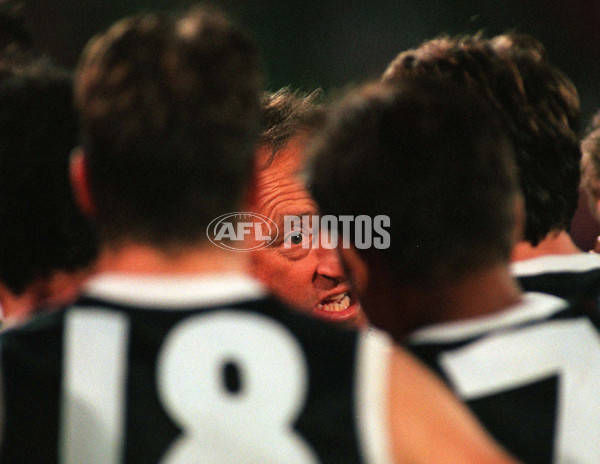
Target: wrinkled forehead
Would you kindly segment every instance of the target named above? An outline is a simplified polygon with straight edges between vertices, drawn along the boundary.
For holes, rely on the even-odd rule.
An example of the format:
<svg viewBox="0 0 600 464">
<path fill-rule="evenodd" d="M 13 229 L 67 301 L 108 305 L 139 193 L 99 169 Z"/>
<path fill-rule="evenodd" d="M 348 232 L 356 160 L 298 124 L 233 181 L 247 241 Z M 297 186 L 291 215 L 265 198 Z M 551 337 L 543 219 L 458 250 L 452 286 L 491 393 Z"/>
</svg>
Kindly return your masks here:
<svg viewBox="0 0 600 464">
<path fill-rule="evenodd" d="M 258 170 L 256 177 L 256 203 L 255 207 L 259 213 L 269 217 L 277 221 L 279 219 L 283 220 L 282 216 L 287 215 L 316 214 L 317 208 L 308 191 L 302 182 L 300 176 L 303 166 L 304 157 L 303 150 L 306 144 L 304 140 L 294 139 L 279 151 L 273 160 L 267 167 Z M 270 149 L 264 148 L 263 154 L 259 149 L 259 162 L 270 155 Z"/>
</svg>

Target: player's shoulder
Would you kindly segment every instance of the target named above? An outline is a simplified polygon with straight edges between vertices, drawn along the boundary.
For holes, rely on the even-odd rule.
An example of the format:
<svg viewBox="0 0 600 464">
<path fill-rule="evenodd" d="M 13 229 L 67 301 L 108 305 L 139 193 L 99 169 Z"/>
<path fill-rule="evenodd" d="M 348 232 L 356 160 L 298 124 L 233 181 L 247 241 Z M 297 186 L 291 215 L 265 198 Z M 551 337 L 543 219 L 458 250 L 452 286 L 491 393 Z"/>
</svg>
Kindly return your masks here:
<svg viewBox="0 0 600 464">
<path fill-rule="evenodd" d="M 19 344 L 23 343 L 27 346 L 46 343 L 49 339 L 57 337 L 62 330 L 64 315 L 67 307 L 63 306 L 61 307 L 44 307 L 36 311 L 34 315 L 25 321 L 2 327 L 2 331 L 0 331 L 0 343 L 4 346 L 9 346 L 13 344 Z"/>
<path fill-rule="evenodd" d="M 35 379 L 46 386 L 55 380 L 62 357 L 62 345 L 64 330 L 63 324 L 65 308 L 45 308 L 46 313 L 41 313 L 22 323 L 4 329 L 0 334 L 0 362 L 2 366 L 2 370 L 5 374 L 10 372 L 10 379 L 16 383 L 16 388 L 22 387 L 23 378 Z M 9 385 L 5 384 L 4 388 L 8 396 Z M 8 383 L 9 379 L 5 376 L 4 381 Z"/>
</svg>

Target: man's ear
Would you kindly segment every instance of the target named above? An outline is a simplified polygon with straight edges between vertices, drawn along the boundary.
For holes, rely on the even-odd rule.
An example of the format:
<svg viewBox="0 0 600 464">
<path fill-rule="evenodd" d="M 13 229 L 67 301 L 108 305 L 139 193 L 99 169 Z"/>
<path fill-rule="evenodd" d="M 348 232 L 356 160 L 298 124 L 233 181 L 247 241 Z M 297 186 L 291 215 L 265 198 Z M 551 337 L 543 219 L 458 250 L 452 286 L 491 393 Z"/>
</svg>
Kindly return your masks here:
<svg viewBox="0 0 600 464">
<path fill-rule="evenodd" d="M 71 154 L 70 161 L 70 178 L 72 190 L 74 194 L 76 202 L 81 212 L 86 216 L 90 218 L 94 217 L 96 213 L 95 203 L 94 203 L 90 187 L 87 166 L 87 155 L 81 147 L 77 147 Z"/>
</svg>

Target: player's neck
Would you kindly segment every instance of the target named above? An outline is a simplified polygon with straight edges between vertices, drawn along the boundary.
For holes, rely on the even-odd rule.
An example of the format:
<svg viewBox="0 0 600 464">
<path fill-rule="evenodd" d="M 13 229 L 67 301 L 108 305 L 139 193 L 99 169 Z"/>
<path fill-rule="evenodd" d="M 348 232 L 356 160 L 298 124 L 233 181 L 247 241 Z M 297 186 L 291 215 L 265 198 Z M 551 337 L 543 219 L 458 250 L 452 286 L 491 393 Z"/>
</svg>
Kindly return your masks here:
<svg viewBox="0 0 600 464">
<path fill-rule="evenodd" d="M 438 292 L 438 297 L 444 308 L 441 322 L 469 319 L 495 313 L 518 303 L 522 296 L 522 291 L 515 279 L 511 275 L 507 265 L 498 265 L 473 274 L 450 284 Z"/>
<path fill-rule="evenodd" d="M 403 341 L 407 335 L 418 329 L 428 326 L 452 321 L 470 319 L 495 313 L 520 302 L 522 291 L 510 274 L 508 267 L 504 263 L 499 265 L 477 272 L 457 280 L 450 281 L 445 284 L 434 287 L 421 288 L 405 285 L 396 286 L 396 305 L 403 310 L 403 317 L 396 320 L 398 326 L 388 328 L 397 341 Z"/>
<path fill-rule="evenodd" d="M 535 247 L 526 241 L 520 241 L 514 246 L 511 261 L 519 261 L 549 255 L 574 254 L 582 251 L 575 245 L 567 231 L 561 231 L 554 231 L 550 233 Z"/>
<path fill-rule="evenodd" d="M 247 261 L 245 254 L 220 249 L 211 244 L 204 244 L 200 246 L 186 248 L 173 252 L 168 252 L 142 244 L 129 243 L 118 246 L 107 246 L 102 248 L 97 265 L 98 273 L 139 274 L 160 275 L 204 275 L 230 273 L 246 273 Z"/>
</svg>

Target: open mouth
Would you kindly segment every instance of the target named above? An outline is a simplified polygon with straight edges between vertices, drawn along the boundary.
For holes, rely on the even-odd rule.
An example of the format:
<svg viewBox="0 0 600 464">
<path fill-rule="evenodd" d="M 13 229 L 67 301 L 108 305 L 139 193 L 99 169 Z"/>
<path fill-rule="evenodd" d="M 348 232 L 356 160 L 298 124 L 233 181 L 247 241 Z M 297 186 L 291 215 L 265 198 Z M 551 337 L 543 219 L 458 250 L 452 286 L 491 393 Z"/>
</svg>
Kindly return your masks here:
<svg viewBox="0 0 600 464">
<path fill-rule="evenodd" d="M 341 294 L 333 295 L 324 300 L 320 303 L 315 306 L 319 310 L 327 312 L 340 312 L 345 310 L 349 308 L 352 303 L 352 299 L 349 292 L 342 292 Z"/>
<path fill-rule="evenodd" d="M 314 307 L 313 315 L 323 320 L 335 323 L 343 327 L 352 328 L 362 326 L 365 322 L 359 302 L 356 296 L 350 291 L 345 291 L 328 297 L 324 299 Z"/>
<path fill-rule="evenodd" d="M 351 328 L 361 327 L 366 324 L 366 320 L 363 315 L 360 303 L 352 291 L 345 291 L 328 297 L 320 301 L 314 308 L 313 315 L 319 318 L 336 324 L 342 327 Z"/>
</svg>

